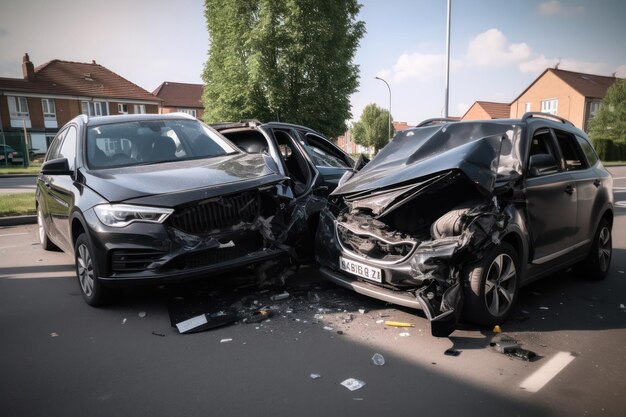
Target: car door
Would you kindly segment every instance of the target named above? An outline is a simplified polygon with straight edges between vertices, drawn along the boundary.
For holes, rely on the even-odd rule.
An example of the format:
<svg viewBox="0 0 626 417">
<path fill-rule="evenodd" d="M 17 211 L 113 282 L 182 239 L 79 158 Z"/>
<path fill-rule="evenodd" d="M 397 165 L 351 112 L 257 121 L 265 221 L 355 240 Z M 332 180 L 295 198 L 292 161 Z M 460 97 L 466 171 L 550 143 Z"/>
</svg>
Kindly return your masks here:
<svg viewBox="0 0 626 417">
<path fill-rule="evenodd" d="M 58 242 L 57 234 L 52 223 L 51 216 L 51 209 L 55 209 L 55 201 L 51 199 L 50 188 L 51 175 L 48 175 L 40 173 L 37 180 L 37 188 L 38 200 L 46 230 L 53 241 Z M 55 136 L 50 145 L 47 153 L 44 162 L 50 161 L 58 158 L 60 148 L 66 133 L 67 133 L 67 129 L 63 129 Z"/>
<path fill-rule="evenodd" d="M 353 171 L 354 162 L 351 157 L 329 141 L 321 136 L 311 132 L 300 131 L 301 136 L 303 137 L 304 147 L 323 180 L 323 185 L 327 186 L 331 192 L 338 186 L 339 179 L 348 171 Z"/>
<path fill-rule="evenodd" d="M 572 244 L 577 215 L 577 198 L 575 184 L 569 172 L 559 163 L 562 159 L 552 130 L 548 128 L 540 128 L 532 132 L 526 165 L 525 193 L 528 219 L 528 224 L 533 252 L 532 263 L 539 264 L 549 262 L 568 250 Z M 556 163 L 553 169 L 546 169 L 538 173 L 531 173 L 529 169 L 530 158 L 535 155 L 550 155 Z"/>
<path fill-rule="evenodd" d="M 64 248 L 71 249 L 72 245 L 71 240 L 69 217 L 71 210 L 74 205 L 74 180 L 76 168 L 76 151 L 78 131 L 76 126 L 72 125 L 68 129 L 59 148 L 57 158 L 66 158 L 72 175 L 49 175 L 49 180 L 47 185 L 48 191 L 48 208 L 52 225 L 51 234 L 54 234 L 54 241 Z"/>
</svg>

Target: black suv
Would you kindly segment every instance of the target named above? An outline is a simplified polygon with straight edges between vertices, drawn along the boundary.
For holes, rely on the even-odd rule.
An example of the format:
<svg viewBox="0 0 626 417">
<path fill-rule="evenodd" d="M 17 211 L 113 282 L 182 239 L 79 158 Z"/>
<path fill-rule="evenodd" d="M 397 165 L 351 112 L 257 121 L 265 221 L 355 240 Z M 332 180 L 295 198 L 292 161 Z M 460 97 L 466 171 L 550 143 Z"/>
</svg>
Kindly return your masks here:
<svg viewBox="0 0 626 417">
<path fill-rule="evenodd" d="M 321 213 L 317 239 L 316 255 L 323 275 L 338 284 L 363 294 L 389 302 L 422 310 L 431 322 L 433 335 L 446 336 L 453 330 L 463 311 L 464 319 L 489 326 L 502 322 L 511 312 L 521 286 L 579 262 L 591 279 L 602 279 L 607 275 L 611 259 L 613 211 L 612 177 L 603 167 L 585 134 L 563 118 L 539 113 L 527 113 L 521 119 L 459 122 L 439 121 L 400 132 L 368 165 L 348 179 L 347 173 L 329 199 L 328 207 Z"/>
<path fill-rule="evenodd" d="M 268 153 L 246 153 L 216 131 L 184 113 L 167 115 L 138 115 L 95 117 L 78 116 L 61 129 L 51 144 L 37 181 L 36 201 L 41 245 L 47 249 L 57 246 L 75 257 L 77 275 L 84 298 L 91 306 L 107 302 L 113 286 L 135 282 L 150 282 L 208 275 L 246 266 L 275 263 L 277 258 L 291 258 L 292 242 L 300 242 L 299 235 L 308 229 L 309 216 L 316 213 L 306 200 L 294 197 L 292 180 Z M 325 204 L 325 197 L 320 197 L 317 214 Z"/>
</svg>

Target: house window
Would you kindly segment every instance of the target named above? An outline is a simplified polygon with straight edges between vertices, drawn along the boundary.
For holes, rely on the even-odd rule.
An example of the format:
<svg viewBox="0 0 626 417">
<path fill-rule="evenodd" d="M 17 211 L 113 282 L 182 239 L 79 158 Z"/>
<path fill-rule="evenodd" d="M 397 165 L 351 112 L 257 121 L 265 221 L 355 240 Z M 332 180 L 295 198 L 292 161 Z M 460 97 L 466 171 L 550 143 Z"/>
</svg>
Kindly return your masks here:
<svg viewBox="0 0 626 417">
<path fill-rule="evenodd" d="M 87 101 L 82 101 L 81 104 L 83 114 L 87 114 L 89 116 L 103 116 L 108 115 L 108 108 L 106 102 L 96 101 L 91 102 Z"/>
<path fill-rule="evenodd" d="M 596 113 L 600 110 L 602 103 L 601 101 L 594 101 L 590 102 L 589 112 L 589 116 L 590 118 L 595 116 Z"/>
<path fill-rule="evenodd" d="M 44 98 L 43 100 L 42 98 L 42 105 L 44 117 L 45 119 L 49 119 L 56 120 L 56 115 L 55 104 L 54 99 L 48 99 Z"/>
<path fill-rule="evenodd" d="M 7 96 L 10 113 L 11 118 L 17 119 L 18 118 L 29 118 L 29 114 L 28 105 L 26 97 Z"/>
<path fill-rule="evenodd" d="M 126 104 L 118 104 L 118 113 L 121 114 L 128 114 L 128 105 Z"/>
<path fill-rule="evenodd" d="M 524 112 L 530 112 L 531 110 L 531 104 L 530 102 L 526 102 L 524 108 Z"/>
<path fill-rule="evenodd" d="M 546 100 L 542 100 L 541 103 L 541 112 L 548 113 L 554 115 L 558 114 L 557 113 L 558 103 L 558 99 L 550 99 Z"/>
<path fill-rule="evenodd" d="M 135 104 L 134 107 L 134 113 L 137 114 L 145 114 L 146 112 L 145 105 L 143 104 Z"/>
<path fill-rule="evenodd" d="M 194 117 L 196 117 L 196 109 L 188 109 L 180 108 L 176 111 L 188 114 Z"/>
</svg>

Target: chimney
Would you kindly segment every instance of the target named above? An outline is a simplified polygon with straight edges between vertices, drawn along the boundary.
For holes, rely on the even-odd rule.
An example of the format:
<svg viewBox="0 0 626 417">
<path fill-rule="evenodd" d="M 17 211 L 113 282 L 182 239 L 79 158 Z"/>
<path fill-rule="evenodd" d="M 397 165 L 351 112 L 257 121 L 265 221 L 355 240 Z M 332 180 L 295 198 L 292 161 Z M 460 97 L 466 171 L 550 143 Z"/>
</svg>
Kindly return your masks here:
<svg viewBox="0 0 626 417">
<path fill-rule="evenodd" d="M 30 61 L 28 53 L 25 53 L 22 66 L 23 74 L 24 79 L 30 81 L 34 80 L 35 76 L 33 63 Z"/>
</svg>

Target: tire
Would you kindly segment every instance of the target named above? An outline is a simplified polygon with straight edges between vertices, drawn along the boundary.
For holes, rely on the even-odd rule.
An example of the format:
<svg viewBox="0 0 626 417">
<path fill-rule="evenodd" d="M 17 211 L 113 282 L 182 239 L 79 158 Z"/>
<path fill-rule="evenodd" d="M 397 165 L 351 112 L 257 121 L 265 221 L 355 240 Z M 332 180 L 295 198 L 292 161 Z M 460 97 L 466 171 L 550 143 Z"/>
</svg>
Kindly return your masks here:
<svg viewBox="0 0 626 417">
<path fill-rule="evenodd" d="M 582 263 L 582 267 L 586 273 L 586 277 L 591 280 L 603 280 L 608 274 L 612 257 L 612 236 L 611 225 L 606 219 L 602 219 L 598 226 L 596 234 L 587 258 Z"/>
<path fill-rule="evenodd" d="M 37 213 L 38 233 L 39 241 L 41 245 L 44 250 L 49 251 L 58 250 L 58 248 L 49 238 L 46 230 L 45 223 L 43 219 L 43 215 L 42 210 L 40 204 L 37 207 Z"/>
<path fill-rule="evenodd" d="M 464 269 L 463 276 L 467 280 L 464 315 L 465 319 L 476 324 L 490 327 L 505 321 L 512 311 L 518 295 L 520 283 L 520 265 L 519 256 L 513 247 L 505 241 L 497 245 L 493 246 L 487 251 L 479 262 L 468 266 Z"/>
<path fill-rule="evenodd" d="M 93 256 L 94 252 L 90 241 L 85 233 L 82 233 L 77 239 L 75 244 L 74 253 L 78 282 L 83 298 L 88 305 L 95 306 L 102 306 L 107 304 L 111 301 L 112 295 L 111 290 L 103 286 L 99 278 L 98 268 Z"/>
</svg>

